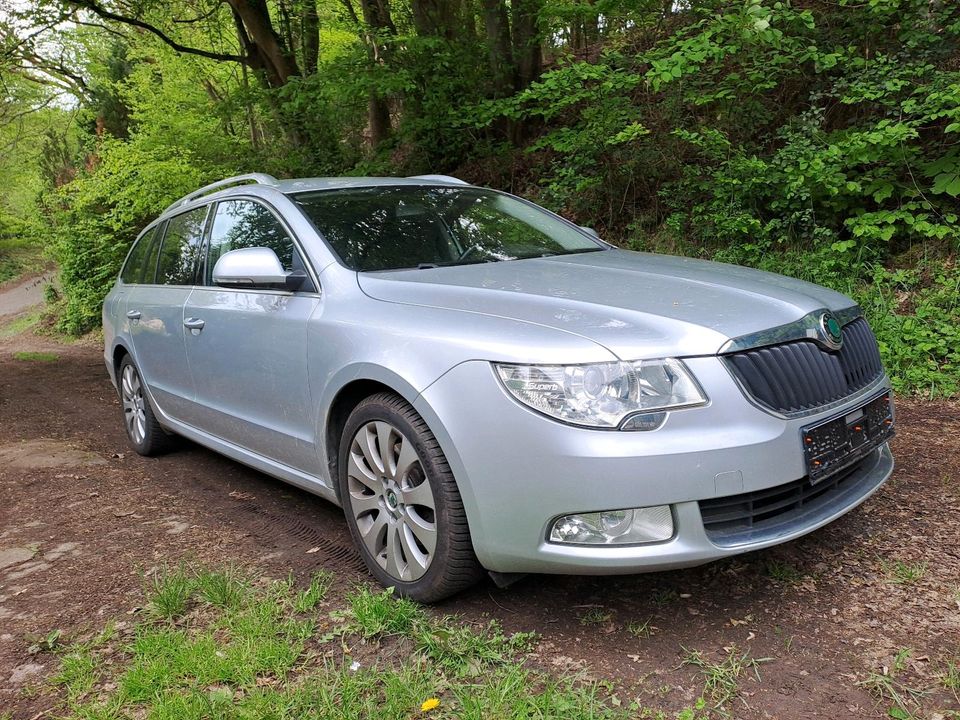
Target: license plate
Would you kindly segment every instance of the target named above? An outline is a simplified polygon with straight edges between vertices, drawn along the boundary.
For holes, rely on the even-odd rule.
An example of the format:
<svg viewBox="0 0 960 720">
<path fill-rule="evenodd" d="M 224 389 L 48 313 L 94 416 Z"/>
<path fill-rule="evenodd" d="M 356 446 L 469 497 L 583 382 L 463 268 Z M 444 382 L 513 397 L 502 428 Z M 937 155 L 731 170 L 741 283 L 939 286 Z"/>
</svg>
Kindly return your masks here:
<svg viewBox="0 0 960 720">
<path fill-rule="evenodd" d="M 801 429 L 801 437 L 809 480 L 814 484 L 852 465 L 893 437 L 893 404 L 889 391 L 885 391 L 854 410 Z"/>
</svg>

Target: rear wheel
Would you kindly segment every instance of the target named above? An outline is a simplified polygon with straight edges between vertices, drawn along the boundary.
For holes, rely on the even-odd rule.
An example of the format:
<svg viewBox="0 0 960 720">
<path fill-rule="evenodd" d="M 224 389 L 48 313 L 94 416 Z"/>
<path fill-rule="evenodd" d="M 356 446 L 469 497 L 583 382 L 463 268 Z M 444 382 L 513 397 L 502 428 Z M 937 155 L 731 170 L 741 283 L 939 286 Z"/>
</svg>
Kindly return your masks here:
<svg viewBox="0 0 960 720">
<path fill-rule="evenodd" d="M 370 571 L 383 585 L 394 587 L 397 594 L 425 602 L 440 600 L 472 585 L 480 578 L 482 571 L 473 552 L 466 516 L 456 483 L 437 441 L 419 414 L 401 398 L 391 393 L 379 393 L 361 402 L 348 417 L 342 436 L 339 457 L 340 494 L 351 533 Z"/>
<path fill-rule="evenodd" d="M 129 441 L 138 454 L 146 456 L 156 455 L 166 451 L 172 446 L 173 438 L 167 434 L 157 421 L 138 369 L 129 354 L 122 359 L 119 370 L 119 386 L 125 427 Z"/>
</svg>

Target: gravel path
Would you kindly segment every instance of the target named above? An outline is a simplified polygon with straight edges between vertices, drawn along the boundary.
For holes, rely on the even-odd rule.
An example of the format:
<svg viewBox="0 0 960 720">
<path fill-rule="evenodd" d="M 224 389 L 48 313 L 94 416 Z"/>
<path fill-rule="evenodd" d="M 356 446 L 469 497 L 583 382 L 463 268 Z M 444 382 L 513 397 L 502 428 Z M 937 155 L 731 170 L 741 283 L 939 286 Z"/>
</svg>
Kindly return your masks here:
<svg viewBox="0 0 960 720">
<path fill-rule="evenodd" d="M 15 284 L 0 288 L 0 317 L 10 315 L 18 314 L 32 307 L 40 305 L 44 302 L 44 289 L 54 278 L 54 273 L 48 272 L 39 276 L 30 278 Z"/>
</svg>

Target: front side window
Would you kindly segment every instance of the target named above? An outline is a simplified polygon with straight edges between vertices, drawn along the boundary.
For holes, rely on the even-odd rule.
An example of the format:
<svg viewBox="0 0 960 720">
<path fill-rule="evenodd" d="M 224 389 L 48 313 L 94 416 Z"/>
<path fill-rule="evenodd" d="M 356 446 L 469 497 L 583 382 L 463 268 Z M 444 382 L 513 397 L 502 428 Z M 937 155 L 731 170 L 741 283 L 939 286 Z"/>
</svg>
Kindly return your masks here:
<svg viewBox="0 0 960 720">
<path fill-rule="evenodd" d="M 131 284 L 147 282 L 152 282 L 153 277 L 152 273 L 153 267 L 150 268 L 149 279 L 144 279 L 150 247 L 156 233 L 156 226 L 147 231 L 137 240 L 124 265 L 120 277 L 125 284 Z"/>
<path fill-rule="evenodd" d="M 243 248 L 264 247 L 271 249 L 275 252 L 285 270 L 289 271 L 305 269 L 291 238 L 282 225 L 269 209 L 257 202 L 245 200 L 233 200 L 219 203 L 215 215 L 211 232 L 206 269 L 206 284 L 212 284 L 212 271 L 219 257 L 229 251 Z"/>
<path fill-rule="evenodd" d="M 397 186 L 320 191 L 295 195 L 294 199 L 344 263 L 353 270 L 368 271 L 513 260 L 601 250 L 602 246 L 571 225 L 536 207 L 505 194 L 473 188 Z"/>
<path fill-rule="evenodd" d="M 173 285 L 191 285 L 195 283 L 196 272 L 201 255 L 204 223 L 208 208 L 204 206 L 172 218 L 168 221 L 167 229 L 162 242 L 157 268 L 156 282 L 160 284 Z"/>
</svg>

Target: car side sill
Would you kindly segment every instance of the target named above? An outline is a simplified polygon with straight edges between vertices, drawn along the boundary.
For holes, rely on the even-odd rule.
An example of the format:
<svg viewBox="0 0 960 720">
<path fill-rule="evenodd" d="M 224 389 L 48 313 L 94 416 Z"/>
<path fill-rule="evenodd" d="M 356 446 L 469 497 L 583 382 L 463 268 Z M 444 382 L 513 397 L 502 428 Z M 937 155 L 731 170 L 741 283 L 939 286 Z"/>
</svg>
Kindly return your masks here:
<svg viewBox="0 0 960 720">
<path fill-rule="evenodd" d="M 332 502 L 336 505 L 340 505 L 333 489 L 324 484 L 321 480 L 299 470 L 252 452 L 246 449 L 212 435 L 190 425 L 175 420 L 162 413 L 162 424 L 173 432 L 247 466 L 288 483 Z"/>
</svg>

